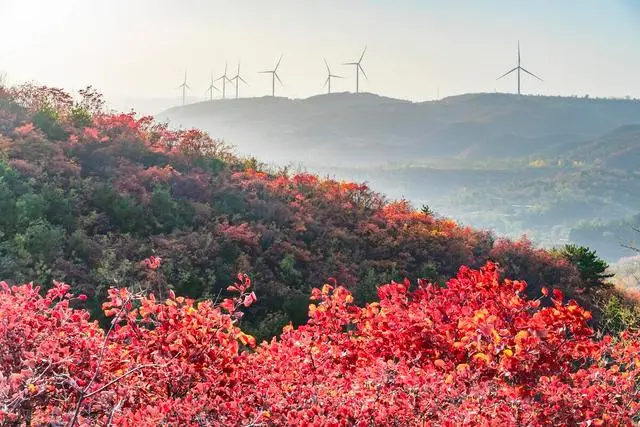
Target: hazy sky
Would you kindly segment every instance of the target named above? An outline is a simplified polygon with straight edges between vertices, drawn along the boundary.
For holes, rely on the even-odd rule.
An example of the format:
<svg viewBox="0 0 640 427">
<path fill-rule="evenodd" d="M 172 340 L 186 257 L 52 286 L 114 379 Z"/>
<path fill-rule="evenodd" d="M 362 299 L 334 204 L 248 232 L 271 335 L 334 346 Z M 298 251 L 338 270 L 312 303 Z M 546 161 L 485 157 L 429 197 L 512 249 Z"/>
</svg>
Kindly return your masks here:
<svg viewBox="0 0 640 427">
<path fill-rule="evenodd" d="M 370 80 L 362 80 L 361 90 L 418 101 L 435 98 L 438 88 L 441 96 L 470 92 L 515 91 L 515 76 L 497 82 L 495 78 L 515 65 L 517 39 L 521 41 L 523 66 L 546 80 L 542 83 L 526 77 L 523 81 L 524 93 L 640 97 L 640 0 L 550 0 L 528 1 L 500 0 L 435 1 L 421 0 L 97 0 L 0 0 L 0 70 L 6 71 L 12 83 L 30 80 L 74 90 L 90 83 L 112 98 L 181 98 L 179 86 L 186 68 L 192 96 L 203 97 L 212 71 L 219 76 L 227 59 L 232 70 L 241 59 L 243 75 L 251 86 L 241 88 L 241 96 L 261 96 L 270 92 L 270 77 L 256 72 L 273 67 L 280 54 L 284 54 L 280 74 L 286 87 L 277 89 L 277 94 L 290 97 L 304 97 L 322 92 L 325 73 L 322 56 L 346 79 L 333 82 L 336 92 L 355 89 L 354 70 L 339 64 L 356 59 L 365 45 L 369 46 L 363 64 Z"/>
</svg>

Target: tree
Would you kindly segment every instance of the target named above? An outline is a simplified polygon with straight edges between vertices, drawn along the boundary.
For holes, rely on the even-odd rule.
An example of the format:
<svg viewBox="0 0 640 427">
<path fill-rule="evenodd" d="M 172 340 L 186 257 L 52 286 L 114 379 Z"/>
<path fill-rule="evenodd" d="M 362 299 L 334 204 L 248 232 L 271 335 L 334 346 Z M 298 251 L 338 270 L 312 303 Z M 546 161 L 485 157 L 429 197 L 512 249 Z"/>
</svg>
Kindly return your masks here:
<svg viewBox="0 0 640 427">
<path fill-rule="evenodd" d="M 605 261 L 598 257 L 595 251 L 583 246 L 568 244 L 563 247 L 559 252 L 563 257 L 576 266 L 580 274 L 581 279 L 590 289 L 602 288 L 607 286 L 606 280 L 614 275 L 607 272 L 609 266 Z"/>
<path fill-rule="evenodd" d="M 435 215 L 435 211 L 428 205 L 427 204 L 423 204 L 421 208 L 421 212 L 426 215 L 429 216 L 433 216 Z"/>
</svg>

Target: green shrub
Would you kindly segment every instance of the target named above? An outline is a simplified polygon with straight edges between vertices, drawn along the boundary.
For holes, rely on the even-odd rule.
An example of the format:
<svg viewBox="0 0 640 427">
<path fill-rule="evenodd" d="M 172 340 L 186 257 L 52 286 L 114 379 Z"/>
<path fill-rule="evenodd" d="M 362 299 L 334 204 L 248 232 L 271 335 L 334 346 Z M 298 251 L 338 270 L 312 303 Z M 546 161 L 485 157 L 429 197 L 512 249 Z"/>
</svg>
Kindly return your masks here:
<svg viewBox="0 0 640 427">
<path fill-rule="evenodd" d="M 602 310 L 602 318 L 600 326 L 600 330 L 605 334 L 616 335 L 630 328 L 637 328 L 640 324 L 640 310 L 636 305 L 624 302 L 616 295 L 612 295 Z"/>
<path fill-rule="evenodd" d="M 280 272 L 285 283 L 291 286 L 298 284 L 302 278 L 302 274 L 294 267 L 296 263 L 295 258 L 292 254 L 287 254 L 281 261 L 279 265 Z"/>
<path fill-rule="evenodd" d="M 45 105 L 37 111 L 33 118 L 33 122 L 35 126 L 44 132 L 47 137 L 53 140 L 63 140 L 67 138 L 67 134 L 64 130 L 61 125 L 60 117 L 57 111 L 51 107 Z"/>
<path fill-rule="evenodd" d="M 81 106 L 76 106 L 71 109 L 71 122 L 77 127 L 82 128 L 90 126 L 92 123 L 92 117 L 89 111 Z"/>
</svg>

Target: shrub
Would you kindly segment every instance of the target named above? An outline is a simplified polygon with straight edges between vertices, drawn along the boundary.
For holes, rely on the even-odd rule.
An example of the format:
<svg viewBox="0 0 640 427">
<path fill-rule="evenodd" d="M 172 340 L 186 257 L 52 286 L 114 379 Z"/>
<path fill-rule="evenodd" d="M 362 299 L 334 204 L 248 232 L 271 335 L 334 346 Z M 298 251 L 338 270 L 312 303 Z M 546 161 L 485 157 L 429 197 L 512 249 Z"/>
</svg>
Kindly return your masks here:
<svg viewBox="0 0 640 427">
<path fill-rule="evenodd" d="M 53 107 L 45 104 L 37 111 L 33 117 L 33 122 L 37 128 L 39 128 L 49 138 L 53 140 L 64 140 L 67 138 L 67 134 L 62 127 L 59 114 Z"/>
<path fill-rule="evenodd" d="M 165 300 L 123 289 L 109 289 L 103 312 L 113 321 L 104 331 L 82 310 L 74 309 L 88 298 L 71 294 L 69 286 L 58 282 L 43 298 L 32 285 L 10 287 L 0 282 L 0 311 L 4 316 L 0 338 L 0 423 L 15 425 L 198 425 L 567 425 L 632 425 L 640 414 L 637 384 L 640 379 L 640 336 L 623 332 L 616 342 L 607 337 L 598 341 L 586 323 L 591 315 L 574 301 L 565 302 L 561 291 L 548 292 L 553 306 L 540 309 L 540 301 L 524 299 L 525 282 L 500 280 L 496 267 L 490 263 L 478 271 L 464 267 L 443 287 L 421 282 L 412 293 L 408 281 L 380 286 L 379 301 L 361 307 L 354 305 L 352 295 L 343 286 L 329 285 L 313 290 L 308 323 L 297 328 L 286 326 L 280 339 L 259 344 L 237 326 L 241 311 L 256 301 L 249 279 L 243 275 L 227 290 L 236 297 L 197 303 L 170 293 Z M 161 261 L 155 258 L 143 263 L 152 275 Z"/>
</svg>

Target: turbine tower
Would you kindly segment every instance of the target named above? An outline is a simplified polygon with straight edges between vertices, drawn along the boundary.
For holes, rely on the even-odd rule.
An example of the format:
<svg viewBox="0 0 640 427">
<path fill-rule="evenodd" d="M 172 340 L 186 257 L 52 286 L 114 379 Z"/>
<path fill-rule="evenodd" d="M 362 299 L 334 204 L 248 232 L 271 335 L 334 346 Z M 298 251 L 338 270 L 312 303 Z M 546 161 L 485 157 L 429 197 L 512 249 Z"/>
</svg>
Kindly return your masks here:
<svg viewBox="0 0 640 427">
<path fill-rule="evenodd" d="M 518 95 L 521 95 L 521 71 L 522 71 L 541 81 L 543 81 L 541 78 L 525 69 L 521 65 L 520 44 L 518 40 L 518 49 L 517 66 L 499 77 L 495 80 L 499 80 L 517 70 L 517 91 Z"/>
<path fill-rule="evenodd" d="M 226 97 L 226 81 L 231 82 L 231 81 L 227 75 L 228 65 L 226 61 L 225 64 L 225 69 L 224 74 L 215 80 L 216 81 L 222 80 L 222 98 L 225 99 Z"/>
<path fill-rule="evenodd" d="M 332 93 L 331 92 L 331 79 L 334 78 L 342 78 L 341 76 L 332 74 L 329 66 L 325 58 L 324 61 L 327 71 L 327 78 L 324 85 L 326 87 L 328 87 L 328 94 Z"/>
<path fill-rule="evenodd" d="M 186 97 L 186 89 L 192 89 L 188 86 L 187 81 L 187 75 L 186 71 L 185 71 L 183 83 L 176 88 L 182 88 L 182 103 L 183 107 L 185 105 Z"/>
<path fill-rule="evenodd" d="M 276 78 L 279 81 L 282 86 L 284 86 L 281 79 L 280 78 L 277 73 L 280 64 L 282 59 L 282 54 L 273 70 L 262 71 L 258 73 L 271 74 L 272 74 L 272 97 L 275 97 L 275 82 Z"/>
<path fill-rule="evenodd" d="M 235 87 L 235 99 L 239 99 L 239 82 L 242 82 L 247 85 L 249 84 L 240 76 L 240 62 L 238 62 L 237 73 L 235 76 L 230 79 L 230 81 L 234 83 Z"/>
<path fill-rule="evenodd" d="M 355 66 L 356 72 L 356 93 L 359 93 L 359 74 L 361 71 L 365 78 L 369 79 L 368 78 L 362 66 L 361 65 L 363 59 L 367 48 L 365 47 L 358 61 L 356 62 L 343 63 L 343 65 L 350 65 Z"/>
<path fill-rule="evenodd" d="M 219 91 L 219 90 L 214 84 L 214 80 L 213 71 L 211 74 L 211 78 L 210 85 L 207 89 L 205 93 L 209 93 L 210 99 L 211 100 L 213 100 L 213 90 Z"/>
</svg>

